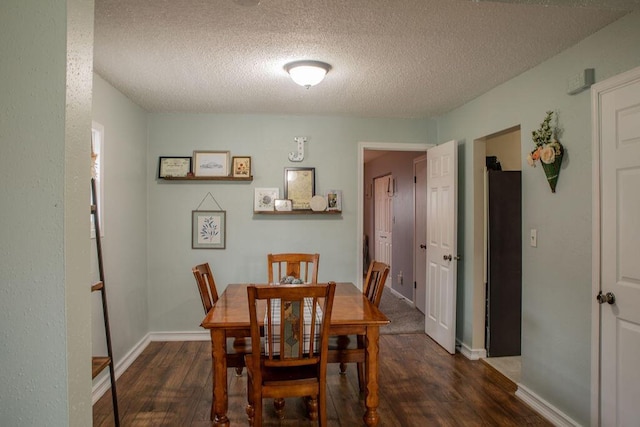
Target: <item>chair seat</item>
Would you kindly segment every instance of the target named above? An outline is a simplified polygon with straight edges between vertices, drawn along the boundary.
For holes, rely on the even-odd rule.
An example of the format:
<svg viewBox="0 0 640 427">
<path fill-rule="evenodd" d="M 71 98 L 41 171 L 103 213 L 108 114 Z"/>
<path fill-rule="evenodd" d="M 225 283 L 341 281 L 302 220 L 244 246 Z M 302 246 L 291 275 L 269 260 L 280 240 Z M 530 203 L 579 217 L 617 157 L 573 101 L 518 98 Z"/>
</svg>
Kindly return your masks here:
<svg viewBox="0 0 640 427">
<path fill-rule="evenodd" d="M 317 373 L 317 368 L 313 365 L 302 365 L 304 366 L 290 367 L 262 367 L 262 382 L 263 386 L 277 386 L 285 383 L 289 384 L 295 381 L 299 385 L 305 384 L 316 385 L 318 384 Z M 252 354 L 247 354 L 245 357 L 245 363 L 247 367 L 247 373 L 253 378 L 253 371 L 251 362 L 252 358 Z"/>
</svg>

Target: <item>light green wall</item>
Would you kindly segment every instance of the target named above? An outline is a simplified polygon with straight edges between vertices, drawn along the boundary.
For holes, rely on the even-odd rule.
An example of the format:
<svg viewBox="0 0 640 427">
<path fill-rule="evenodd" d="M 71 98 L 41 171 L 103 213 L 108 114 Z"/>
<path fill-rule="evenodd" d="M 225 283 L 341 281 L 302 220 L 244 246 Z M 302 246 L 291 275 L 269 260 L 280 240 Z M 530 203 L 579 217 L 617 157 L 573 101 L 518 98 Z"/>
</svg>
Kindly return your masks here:
<svg viewBox="0 0 640 427">
<path fill-rule="evenodd" d="M 0 212 L 0 239 L 3 249 L 0 258 L 0 325 L 1 331 L 0 362 L 0 425 L 15 426 L 33 425 L 86 426 L 91 424 L 90 328 L 88 268 L 87 257 L 89 220 L 87 204 L 89 169 L 80 166 L 88 160 L 91 116 L 91 83 L 93 31 L 93 1 L 70 0 L 60 1 L 6 0 L 0 3 Z"/>
<path fill-rule="evenodd" d="M 320 252 L 319 281 L 356 281 L 357 205 L 357 143 L 361 141 L 423 143 L 430 132 L 428 120 L 366 119 L 296 116 L 151 114 L 149 122 L 149 145 L 147 179 L 149 187 L 149 218 L 148 249 L 149 281 L 150 327 L 151 331 L 195 331 L 202 319 L 201 305 L 190 267 L 203 262 L 210 262 L 220 291 L 232 282 L 265 282 L 267 273 L 266 254 L 270 252 Z M 329 189 L 343 189 L 343 212 L 341 217 L 305 216 L 267 216 L 253 215 L 254 187 L 278 187 L 283 197 L 283 173 L 284 167 L 316 167 L 316 192 L 322 193 Z M 247 155 L 252 157 L 253 182 L 171 182 L 156 179 L 159 156 L 191 156 L 194 150 L 230 150 L 232 155 Z M 197 208 L 209 192 L 226 213 L 227 240 L 225 250 L 191 249 L 191 211 Z M 305 159 L 300 163 L 291 163 L 286 155 L 295 149 L 294 136 L 306 136 Z M 215 203 L 207 197 L 200 209 L 217 210 Z"/>
<path fill-rule="evenodd" d="M 104 126 L 103 158 L 104 162 L 104 213 L 102 246 L 114 358 L 117 365 L 129 351 L 145 337 L 149 331 L 148 321 L 147 280 L 147 193 L 146 173 L 147 157 L 147 113 L 94 73 L 93 86 L 94 93 L 93 120 Z M 92 300 L 93 354 L 106 354 L 106 345 L 100 298 L 96 292 Z M 96 267 L 97 262 L 95 240 L 91 240 L 90 250 L 95 281 L 98 277 Z"/>
<path fill-rule="evenodd" d="M 552 195 L 541 167 L 531 168 L 522 158 L 523 236 L 533 228 L 538 229 L 538 247 L 533 249 L 524 238 L 523 260 L 522 384 L 581 424 L 589 425 L 590 407 L 590 362 L 591 292 L 591 187 L 592 171 L 590 91 L 571 96 L 566 94 L 566 79 L 586 68 L 595 68 L 596 81 L 602 80 L 640 65 L 640 11 L 626 16 L 564 52 L 437 120 L 439 142 L 457 138 L 460 142 L 461 170 L 459 184 L 461 194 L 460 241 L 464 246 L 462 269 L 459 273 L 458 338 L 471 347 L 472 322 L 473 232 L 473 183 L 471 171 L 475 140 L 518 124 L 522 127 L 522 155 L 533 149 L 530 132 L 539 126 L 547 110 L 557 110 L 563 133 L 561 139 L 566 151 L 556 193 Z"/>
</svg>

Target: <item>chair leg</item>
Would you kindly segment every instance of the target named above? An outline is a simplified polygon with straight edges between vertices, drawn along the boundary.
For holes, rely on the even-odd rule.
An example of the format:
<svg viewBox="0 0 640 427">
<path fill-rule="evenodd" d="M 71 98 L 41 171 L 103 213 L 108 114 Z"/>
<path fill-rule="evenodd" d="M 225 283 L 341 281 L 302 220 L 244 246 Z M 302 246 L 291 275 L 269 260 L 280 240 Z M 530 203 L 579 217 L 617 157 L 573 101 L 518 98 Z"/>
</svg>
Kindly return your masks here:
<svg viewBox="0 0 640 427">
<path fill-rule="evenodd" d="M 256 401 L 256 396 L 255 398 L 252 382 L 248 375 L 247 384 L 247 400 L 246 413 L 248 417 L 248 422 L 250 427 L 252 427 L 256 425 L 261 426 L 261 419 L 257 425 L 256 422 L 255 417 L 256 411 L 255 403 Z"/>
<path fill-rule="evenodd" d="M 212 388 L 211 389 L 211 415 L 210 413 L 209 418 L 212 422 L 216 414 L 216 409 L 215 405 L 216 401 L 212 399 L 214 395 L 215 397 L 215 393 L 216 385 L 214 380 Z M 214 370 L 213 377 L 214 379 L 216 376 Z"/>
<path fill-rule="evenodd" d="M 345 375 L 346 373 L 346 369 L 347 365 L 345 363 L 341 362 L 340 362 L 339 366 L 340 370 L 340 375 Z"/>
<path fill-rule="evenodd" d="M 246 413 L 248 417 L 248 422 L 250 427 L 253 427 L 255 424 L 255 407 L 250 403 L 248 403 L 246 407 Z"/>
<path fill-rule="evenodd" d="M 308 414 L 309 419 L 313 421 L 317 420 L 318 418 L 318 401 L 317 396 L 315 397 L 311 396 L 307 396 L 305 399 L 306 406 Z"/>
<path fill-rule="evenodd" d="M 285 402 L 284 398 L 275 398 L 273 402 L 275 412 L 279 419 L 284 419 L 284 412 Z"/>
<path fill-rule="evenodd" d="M 358 381 L 360 392 L 364 392 L 365 390 L 365 380 L 366 382 L 365 376 L 364 363 L 357 363 L 357 367 Z"/>
<path fill-rule="evenodd" d="M 326 402 L 326 392 L 320 391 L 318 398 L 318 423 L 319 427 L 326 427 L 327 423 Z"/>
</svg>

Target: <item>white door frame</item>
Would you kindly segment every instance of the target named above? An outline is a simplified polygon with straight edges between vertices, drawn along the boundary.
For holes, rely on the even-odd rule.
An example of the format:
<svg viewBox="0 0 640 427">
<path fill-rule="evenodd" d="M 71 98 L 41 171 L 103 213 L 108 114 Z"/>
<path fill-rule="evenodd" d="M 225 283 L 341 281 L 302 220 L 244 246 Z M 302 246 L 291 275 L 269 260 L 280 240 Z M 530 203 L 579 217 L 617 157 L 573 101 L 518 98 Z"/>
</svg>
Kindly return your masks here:
<svg viewBox="0 0 640 427">
<path fill-rule="evenodd" d="M 591 426 L 597 426 L 600 419 L 600 347 L 601 335 L 600 331 L 601 317 L 600 307 L 595 298 L 601 289 L 601 217 L 600 213 L 601 205 L 600 200 L 601 196 L 600 185 L 601 177 L 600 132 L 599 101 L 601 93 L 623 85 L 626 83 L 640 78 L 640 67 L 638 67 L 593 85 L 591 89 L 592 133 L 592 150 L 593 154 L 592 167 L 592 277 L 591 352 Z"/>
<path fill-rule="evenodd" d="M 356 251 L 357 257 L 355 278 L 357 286 L 362 290 L 363 270 L 363 262 L 362 258 L 363 248 L 364 216 L 364 150 L 371 150 L 394 151 L 422 151 L 426 152 L 428 148 L 435 146 L 435 144 L 421 143 L 404 143 L 382 142 L 359 142 L 357 156 L 357 213 L 356 242 Z"/>
</svg>

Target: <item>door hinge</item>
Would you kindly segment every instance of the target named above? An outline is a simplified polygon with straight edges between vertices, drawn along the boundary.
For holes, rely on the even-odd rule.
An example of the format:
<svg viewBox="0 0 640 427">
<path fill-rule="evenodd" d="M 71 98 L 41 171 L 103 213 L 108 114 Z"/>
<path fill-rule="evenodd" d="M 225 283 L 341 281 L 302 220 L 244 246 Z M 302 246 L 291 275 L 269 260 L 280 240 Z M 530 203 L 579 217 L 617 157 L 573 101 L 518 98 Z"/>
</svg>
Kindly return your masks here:
<svg viewBox="0 0 640 427">
<path fill-rule="evenodd" d="M 414 176 L 414 184 L 417 183 L 417 178 L 418 177 Z"/>
<path fill-rule="evenodd" d="M 414 289 L 417 289 L 417 283 L 418 282 L 414 281 Z"/>
</svg>

